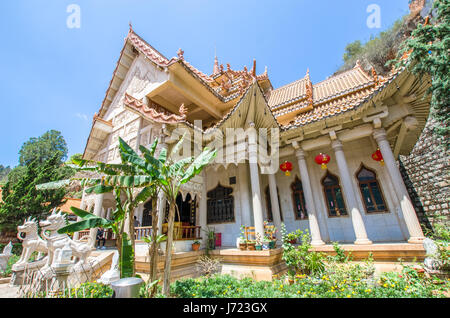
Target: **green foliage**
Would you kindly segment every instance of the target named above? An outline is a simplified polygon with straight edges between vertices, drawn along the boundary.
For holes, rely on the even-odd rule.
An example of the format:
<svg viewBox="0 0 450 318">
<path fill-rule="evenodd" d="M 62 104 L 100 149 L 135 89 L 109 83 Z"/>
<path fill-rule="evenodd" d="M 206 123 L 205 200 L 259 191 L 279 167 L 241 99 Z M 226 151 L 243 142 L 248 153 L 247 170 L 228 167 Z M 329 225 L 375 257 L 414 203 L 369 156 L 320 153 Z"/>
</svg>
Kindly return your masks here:
<svg viewBox="0 0 450 318">
<path fill-rule="evenodd" d="M 20 256 L 14 254 L 9 258 L 7 266 L 4 272 L 1 272 L 0 270 L 0 277 L 7 277 L 11 276 L 12 270 L 11 272 L 12 266 L 12 265 L 16 263 L 19 260 Z"/>
<path fill-rule="evenodd" d="M 32 161 L 29 165 L 25 167 L 25 173 L 17 183 L 13 184 L 9 182 L 4 186 L 2 193 L 4 203 L 0 203 L 0 230 L 14 230 L 28 217 L 34 217 L 38 220 L 45 218 L 53 208 L 58 207 L 64 203 L 63 199 L 66 193 L 65 189 L 58 189 L 39 191 L 36 189 L 36 185 L 41 183 L 58 180 L 61 175 L 58 169 L 60 164 L 59 159 L 59 155 L 56 155 L 41 164 L 38 160 Z"/>
<path fill-rule="evenodd" d="M 345 47 L 345 52 L 343 56 L 344 63 L 354 59 L 355 57 L 359 55 L 363 52 L 363 48 L 361 44 L 361 41 L 357 40 L 349 44 Z"/>
<path fill-rule="evenodd" d="M 4 166 L 0 164 L 0 185 L 2 185 L 6 183 L 7 181 L 7 177 L 9 173 L 10 173 L 12 169 L 9 166 L 5 167 Z"/>
<path fill-rule="evenodd" d="M 57 157 L 56 161 L 63 162 L 67 156 L 68 148 L 67 150 L 67 145 L 63 137 L 59 131 L 51 130 L 46 132 L 41 136 L 37 138 L 35 137 L 30 138 L 27 142 L 25 142 L 19 152 L 19 164 L 23 166 L 28 165 L 32 162 L 36 160 L 40 163 L 44 163 L 44 162 L 49 160 L 55 156 Z"/>
<path fill-rule="evenodd" d="M 171 286 L 171 292 L 172 296 L 183 298 L 415 298 L 444 297 L 443 292 L 447 291 L 450 287 L 449 281 L 439 281 L 443 284 L 436 285 L 437 279 L 423 277 L 410 267 L 405 266 L 401 273 L 388 272 L 382 274 L 378 280 L 374 279 L 372 267 L 362 264 L 330 264 L 324 273 L 316 275 L 297 275 L 293 284 L 288 284 L 284 277 L 270 281 L 256 281 L 250 278 L 238 279 L 228 275 L 217 275 L 207 278 L 189 278 L 176 281 Z"/>
<path fill-rule="evenodd" d="M 344 263 L 348 262 L 352 260 L 352 256 L 350 251 L 347 255 L 344 250 L 345 249 L 342 249 L 338 243 L 339 242 L 333 242 L 333 248 L 336 254 L 335 256 L 331 256 L 331 259 L 335 261 L 340 263 Z"/>
<path fill-rule="evenodd" d="M 435 0 L 433 6 L 435 14 L 431 24 L 418 24 L 411 37 L 407 39 L 399 53 L 399 58 L 406 52 L 412 51 L 409 56 L 408 61 L 400 61 L 397 65 L 407 63 L 412 72 L 420 77 L 427 75 L 431 75 L 431 86 L 428 92 L 432 94 L 431 106 L 432 116 L 441 124 L 436 126 L 435 131 L 436 134 L 444 137 L 443 141 L 448 148 L 449 143 L 450 105 L 450 80 L 449 76 L 450 72 L 450 59 L 449 55 L 450 47 L 450 0 Z"/>
<path fill-rule="evenodd" d="M 133 269 L 134 263 L 134 248 L 132 245 L 131 241 L 128 237 L 127 233 L 123 233 L 123 235 L 121 243 L 121 252 L 119 262 L 119 267 L 121 275 L 121 278 L 132 277 L 134 273 Z"/>
<path fill-rule="evenodd" d="M 319 252 L 311 251 L 311 247 L 310 243 L 311 239 L 308 231 L 302 231 L 300 230 L 296 231 L 296 235 L 300 240 L 300 244 L 295 246 L 290 243 L 287 235 L 285 224 L 282 222 L 281 230 L 283 245 L 283 254 L 282 258 L 288 267 L 290 275 L 299 274 L 317 274 L 323 272 L 325 267 L 325 256 Z"/>
<path fill-rule="evenodd" d="M 140 298 L 151 298 L 153 288 L 156 286 L 157 286 L 157 293 L 160 293 L 161 291 L 161 286 L 158 285 L 159 281 L 160 280 L 157 280 L 141 285 L 139 293 Z"/>
<path fill-rule="evenodd" d="M 395 57 L 403 40 L 404 40 L 407 26 L 404 22 L 405 18 L 401 18 L 394 23 L 390 28 L 383 32 L 381 32 L 376 36 L 372 36 L 370 40 L 363 44 L 358 40 L 351 43 L 346 46 L 344 56 L 343 54 L 344 65 L 339 68 L 338 73 L 353 68 L 357 60 L 359 60 L 362 66 L 366 69 L 373 66 L 377 72 L 383 74 L 390 71 L 390 67 L 385 63 Z"/>
</svg>

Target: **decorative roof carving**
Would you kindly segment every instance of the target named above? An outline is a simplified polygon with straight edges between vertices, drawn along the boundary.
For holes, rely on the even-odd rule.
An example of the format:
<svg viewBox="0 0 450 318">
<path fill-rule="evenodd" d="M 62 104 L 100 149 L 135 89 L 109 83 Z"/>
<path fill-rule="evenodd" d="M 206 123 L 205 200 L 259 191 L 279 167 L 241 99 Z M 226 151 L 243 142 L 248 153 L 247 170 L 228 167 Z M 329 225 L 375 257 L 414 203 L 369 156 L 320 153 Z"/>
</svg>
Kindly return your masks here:
<svg viewBox="0 0 450 318">
<path fill-rule="evenodd" d="M 180 115 L 173 114 L 158 104 L 150 100 L 148 101 L 148 105 L 141 100 L 139 100 L 126 93 L 125 92 L 124 105 L 140 113 L 146 117 L 154 121 L 164 123 L 175 123 L 182 122 L 186 121 L 187 110 L 183 103 L 179 108 Z"/>
</svg>

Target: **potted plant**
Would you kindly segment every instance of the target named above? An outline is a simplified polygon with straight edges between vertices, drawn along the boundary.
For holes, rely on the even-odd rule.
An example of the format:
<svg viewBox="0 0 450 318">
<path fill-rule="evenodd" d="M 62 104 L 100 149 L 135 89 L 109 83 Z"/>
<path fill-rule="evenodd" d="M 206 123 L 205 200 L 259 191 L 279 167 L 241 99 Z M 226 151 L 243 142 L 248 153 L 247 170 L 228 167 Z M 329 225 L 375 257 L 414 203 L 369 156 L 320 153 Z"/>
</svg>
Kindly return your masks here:
<svg viewBox="0 0 450 318">
<path fill-rule="evenodd" d="M 198 251 L 200 247 L 200 241 L 196 240 L 192 243 L 192 250 L 194 251 Z"/>
<path fill-rule="evenodd" d="M 262 249 L 264 250 L 268 250 L 269 248 L 270 240 L 266 235 L 262 241 Z"/>
<path fill-rule="evenodd" d="M 255 250 L 262 250 L 262 243 L 261 236 L 258 232 L 256 235 Z"/>
<path fill-rule="evenodd" d="M 245 226 L 243 225 L 241 225 L 240 230 L 241 228 L 241 233 L 239 239 L 238 238 L 239 244 L 239 249 L 242 250 L 246 250 L 247 248 L 247 241 L 245 235 Z"/>
<path fill-rule="evenodd" d="M 286 239 L 288 243 L 292 244 L 296 244 L 298 236 L 296 233 L 292 232 L 286 235 Z"/>
<path fill-rule="evenodd" d="M 294 284 L 295 280 L 295 273 L 296 275 L 295 271 L 290 269 L 290 271 L 289 269 L 287 273 L 288 275 L 288 279 L 289 285 L 290 285 Z"/>
<path fill-rule="evenodd" d="M 248 241 L 247 242 L 247 250 L 255 250 L 256 248 L 255 249 L 256 243 L 256 241 L 252 241 L 250 240 Z"/>
<path fill-rule="evenodd" d="M 269 249 L 275 249 L 276 245 L 276 239 L 271 239 L 269 242 Z"/>
</svg>

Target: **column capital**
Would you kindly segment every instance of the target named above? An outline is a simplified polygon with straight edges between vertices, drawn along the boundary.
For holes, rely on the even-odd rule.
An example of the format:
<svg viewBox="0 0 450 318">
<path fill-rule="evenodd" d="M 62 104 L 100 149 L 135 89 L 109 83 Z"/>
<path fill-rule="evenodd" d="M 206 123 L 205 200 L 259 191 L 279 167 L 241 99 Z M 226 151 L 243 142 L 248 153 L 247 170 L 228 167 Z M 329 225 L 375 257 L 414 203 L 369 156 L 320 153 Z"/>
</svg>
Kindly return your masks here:
<svg viewBox="0 0 450 318">
<path fill-rule="evenodd" d="M 306 156 L 306 152 L 301 148 L 299 148 L 295 150 L 295 154 L 298 160 L 304 160 Z"/>
<path fill-rule="evenodd" d="M 334 140 L 331 143 L 332 148 L 336 151 L 341 151 L 343 150 L 343 146 L 341 141 L 338 139 Z"/>
<path fill-rule="evenodd" d="M 378 129 L 374 129 L 373 135 L 374 139 L 378 142 L 387 140 L 387 136 L 386 132 L 384 128 L 376 128 Z"/>
</svg>

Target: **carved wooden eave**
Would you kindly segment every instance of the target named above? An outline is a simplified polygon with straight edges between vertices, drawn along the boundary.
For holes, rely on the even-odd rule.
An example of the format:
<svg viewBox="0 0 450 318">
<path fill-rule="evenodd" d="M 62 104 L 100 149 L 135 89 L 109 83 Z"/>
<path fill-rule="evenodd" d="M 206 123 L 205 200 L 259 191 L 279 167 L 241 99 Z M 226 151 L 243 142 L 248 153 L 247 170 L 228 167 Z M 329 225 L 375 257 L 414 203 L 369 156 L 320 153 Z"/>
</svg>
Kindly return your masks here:
<svg viewBox="0 0 450 318">
<path fill-rule="evenodd" d="M 179 110 L 180 115 L 175 114 L 171 113 L 153 101 L 149 100 L 148 104 L 146 104 L 141 100 L 139 100 L 126 93 L 125 92 L 124 106 L 134 112 L 136 112 L 141 115 L 146 119 L 156 122 L 168 124 L 173 124 L 187 120 L 186 119 L 186 110 L 182 104 Z"/>
<path fill-rule="evenodd" d="M 113 124 L 109 121 L 104 120 L 95 114 L 93 119 L 93 123 L 85 148 L 83 155 L 83 159 L 92 159 L 96 153 L 100 150 L 104 142 L 107 138 L 109 134 L 113 131 Z"/>
<path fill-rule="evenodd" d="M 322 134 L 322 132 L 339 125 L 341 129 L 347 129 L 364 123 L 364 117 L 372 113 L 382 112 L 384 107 L 389 104 L 387 101 L 395 101 L 395 104 L 389 105 L 388 110 L 389 116 L 384 116 L 382 120 L 382 124 L 388 132 L 388 135 L 393 151 L 397 143 L 397 150 L 398 154 L 407 154 L 411 151 L 427 121 L 429 110 L 430 96 L 426 96 L 426 92 L 430 85 L 430 80 L 429 76 L 421 77 L 417 77 L 412 74 L 407 69 L 403 69 L 393 76 L 371 94 L 366 97 L 362 102 L 341 113 L 319 119 L 303 125 L 300 124 L 284 127 L 281 133 L 282 145 L 289 144 L 291 140 L 306 140 L 316 138 Z M 400 134 L 401 143 L 397 142 L 403 120 L 408 116 L 413 116 L 417 121 L 414 125 L 410 125 L 407 134 Z M 393 112 L 395 107 L 399 107 L 408 108 L 408 111 L 398 112 L 400 111 Z M 296 138 L 297 135 L 302 138 Z"/>
</svg>

